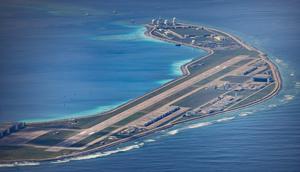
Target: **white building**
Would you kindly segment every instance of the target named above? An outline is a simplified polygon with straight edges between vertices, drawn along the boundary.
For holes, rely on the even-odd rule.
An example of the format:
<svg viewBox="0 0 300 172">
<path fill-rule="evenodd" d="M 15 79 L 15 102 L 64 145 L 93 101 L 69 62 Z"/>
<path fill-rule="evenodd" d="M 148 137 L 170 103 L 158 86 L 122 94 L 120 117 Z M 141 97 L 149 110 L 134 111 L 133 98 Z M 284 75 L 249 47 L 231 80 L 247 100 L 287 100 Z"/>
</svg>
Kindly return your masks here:
<svg viewBox="0 0 300 172">
<path fill-rule="evenodd" d="M 14 132 L 16 132 L 25 127 L 25 123 L 23 122 L 14 123 L 8 122 L 2 122 L 4 123 L 0 123 L 0 138 L 1 138 L 10 134 Z"/>
<path fill-rule="evenodd" d="M 175 26 L 176 24 L 176 17 L 173 17 L 172 21 L 172 25 Z"/>
<path fill-rule="evenodd" d="M 156 20 L 154 19 L 152 19 L 152 23 L 151 21 L 152 25 L 154 25 Z"/>
<path fill-rule="evenodd" d="M 168 25 L 168 20 L 164 20 L 164 25 Z"/>
<path fill-rule="evenodd" d="M 217 35 L 213 37 L 216 41 L 221 41 L 225 40 L 225 37 L 223 36 Z"/>
</svg>

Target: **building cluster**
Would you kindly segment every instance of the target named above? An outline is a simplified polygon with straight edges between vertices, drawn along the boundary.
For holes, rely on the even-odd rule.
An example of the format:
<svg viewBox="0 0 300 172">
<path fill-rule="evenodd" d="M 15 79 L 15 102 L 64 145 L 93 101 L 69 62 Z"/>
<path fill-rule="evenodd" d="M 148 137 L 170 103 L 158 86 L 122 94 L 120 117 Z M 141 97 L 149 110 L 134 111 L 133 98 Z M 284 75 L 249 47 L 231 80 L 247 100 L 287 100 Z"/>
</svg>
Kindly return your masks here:
<svg viewBox="0 0 300 172">
<path fill-rule="evenodd" d="M 118 133 L 119 136 L 130 136 L 134 134 L 139 133 L 145 130 L 144 128 L 140 128 L 135 126 L 128 126 L 128 127 Z"/>
<path fill-rule="evenodd" d="M 230 94 L 217 97 L 210 102 L 203 106 L 199 107 L 184 114 L 184 116 L 192 116 L 202 114 L 208 114 L 224 110 L 224 108 L 241 100 L 246 94 L 263 88 L 267 85 L 273 82 L 273 74 L 268 63 L 261 59 L 246 59 L 246 63 L 252 63 L 247 66 L 243 66 L 242 71 L 234 76 L 230 76 L 216 84 L 215 89 L 220 89 Z M 176 17 L 171 20 L 164 20 L 160 18 L 152 20 L 151 34 L 162 39 L 166 39 L 176 43 L 176 45 L 186 44 L 194 46 L 208 48 L 214 50 L 226 50 L 228 49 L 233 50 L 241 48 L 240 44 L 232 38 L 221 32 L 206 28 L 176 23 Z M 147 122 L 143 125 L 146 127 L 165 117 L 164 116 L 160 116 Z M 199 68 L 202 64 L 196 63 L 190 66 L 192 68 Z M 242 60 L 240 64 L 245 64 Z"/>
<path fill-rule="evenodd" d="M 234 91 L 238 92 L 246 90 L 257 90 L 261 89 L 267 85 L 267 83 L 262 82 L 258 83 L 256 82 L 252 82 L 252 80 L 250 80 L 243 83 L 239 83 L 227 82 L 227 81 L 222 84 L 215 86 L 215 90 L 216 89 L 227 91 Z"/>
<path fill-rule="evenodd" d="M 261 60 L 259 60 L 252 64 L 250 68 L 249 68 L 245 71 L 243 73 L 244 76 L 251 76 L 253 82 L 260 82 L 269 83 L 273 82 L 273 79 L 272 72 L 268 64 L 265 62 Z"/>
<path fill-rule="evenodd" d="M 187 112 L 182 115 L 182 117 L 189 117 L 198 116 L 199 114 L 193 110 L 191 110 Z"/>
<path fill-rule="evenodd" d="M 180 107 L 176 107 L 167 112 L 155 118 L 150 120 L 151 121 L 147 121 L 144 125 L 146 127 L 147 127 L 156 122 L 159 121 L 164 118 L 170 115 L 179 110 L 180 110 Z"/>
<path fill-rule="evenodd" d="M 220 42 L 218 41 L 224 41 L 226 38 L 224 36 L 215 34 L 211 34 L 210 37 L 216 41 Z"/>
<path fill-rule="evenodd" d="M 245 77 L 246 79 L 244 82 L 238 83 L 230 81 L 226 81 L 219 85 L 215 86 L 215 89 L 229 91 L 233 90 L 239 92 L 239 91 L 248 90 L 257 90 L 261 89 L 274 81 L 273 79 L 272 72 L 267 63 L 263 62 L 262 60 L 258 60 L 249 66 L 242 72 L 240 77 Z"/>
<path fill-rule="evenodd" d="M 240 100 L 241 100 L 241 96 L 239 96 L 236 94 L 233 96 L 229 95 L 219 96 L 208 103 L 208 105 L 201 108 L 200 108 L 199 112 L 205 114 L 209 114 L 217 112 L 223 111 L 225 107 L 230 105 Z"/>
<path fill-rule="evenodd" d="M 259 90 L 263 88 L 269 84 L 273 82 L 272 73 L 272 72 L 268 64 L 262 60 L 258 60 L 248 66 L 241 74 L 241 76 L 235 76 L 238 77 L 245 77 L 245 81 L 243 82 L 226 81 L 222 83 L 219 85 L 215 86 L 215 90 L 216 89 L 227 91 L 234 93 L 234 95 L 228 95 L 220 96 L 214 99 L 205 105 L 195 110 L 196 112 L 200 112 L 202 114 L 209 114 L 221 111 L 223 111 L 225 107 L 237 102 L 241 100 L 243 96 L 239 96 L 240 92 L 245 91 L 251 91 Z"/>
<path fill-rule="evenodd" d="M 0 138 L 2 138 L 11 134 L 12 133 L 16 132 L 24 128 L 25 128 L 25 123 L 23 122 L 17 122 L 13 123 L 9 122 L 4 122 L 6 123 L 0 123 Z"/>
<path fill-rule="evenodd" d="M 240 47 L 233 41 L 224 41 L 228 38 L 224 35 L 220 34 L 216 32 L 209 31 L 203 27 L 199 27 L 195 26 L 181 24 L 176 22 L 176 18 L 175 17 L 171 20 L 158 18 L 159 19 L 152 19 L 151 24 L 155 29 L 153 33 L 158 36 L 169 40 L 173 40 L 178 41 L 178 39 L 182 39 L 184 43 L 187 43 L 196 46 L 205 47 L 213 49 L 235 49 Z M 182 33 L 182 29 L 186 29 L 186 32 Z"/>
<path fill-rule="evenodd" d="M 157 27 L 164 27 L 162 28 L 167 27 L 176 27 L 177 23 L 176 22 L 176 17 L 173 17 L 172 20 L 165 19 L 161 19 L 160 17 L 157 19 L 152 19 L 151 24 Z"/>
</svg>

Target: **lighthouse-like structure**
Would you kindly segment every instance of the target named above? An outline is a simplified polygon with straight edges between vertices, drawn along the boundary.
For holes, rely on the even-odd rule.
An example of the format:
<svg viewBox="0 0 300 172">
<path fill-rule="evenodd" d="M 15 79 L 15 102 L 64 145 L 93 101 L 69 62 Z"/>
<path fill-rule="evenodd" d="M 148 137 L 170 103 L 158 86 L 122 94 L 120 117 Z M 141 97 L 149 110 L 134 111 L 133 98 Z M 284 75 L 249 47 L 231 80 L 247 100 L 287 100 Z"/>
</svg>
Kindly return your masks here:
<svg viewBox="0 0 300 172">
<path fill-rule="evenodd" d="M 173 17 L 172 21 L 172 25 L 175 26 L 176 24 L 176 17 Z"/>
<path fill-rule="evenodd" d="M 153 19 L 152 19 L 151 23 L 153 24 L 151 25 L 155 25 L 155 21 L 157 20 Z"/>
<path fill-rule="evenodd" d="M 164 20 L 164 25 L 168 25 L 168 20 Z"/>
</svg>

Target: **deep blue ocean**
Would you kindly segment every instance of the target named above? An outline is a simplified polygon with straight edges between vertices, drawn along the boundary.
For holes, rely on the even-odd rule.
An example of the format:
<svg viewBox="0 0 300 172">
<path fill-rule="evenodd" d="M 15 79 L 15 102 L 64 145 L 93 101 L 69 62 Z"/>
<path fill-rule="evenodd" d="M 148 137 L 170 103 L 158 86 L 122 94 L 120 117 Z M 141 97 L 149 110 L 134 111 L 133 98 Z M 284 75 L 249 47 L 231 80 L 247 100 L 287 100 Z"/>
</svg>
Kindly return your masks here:
<svg viewBox="0 0 300 172">
<path fill-rule="evenodd" d="M 214 171 L 300 171 L 300 73 L 298 69 L 300 62 L 300 1 L 258 0 L 245 1 L 235 0 L 201 0 L 197 1 L 159 0 L 146 1 L 138 0 L 125 1 L 121 0 L 102 1 L 56 0 L 49 1 L 33 0 L 26 1 L 4 0 L 0 6 L 0 112 L 0 121 L 26 120 L 33 121 L 56 119 L 93 114 L 108 110 L 136 97 L 144 94 L 175 78 L 180 76 L 180 66 L 192 59 L 207 54 L 203 51 L 185 47 L 178 47 L 143 36 L 143 25 L 158 16 L 171 18 L 175 16 L 182 22 L 204 25 L 220 29 L 238 36 L 247 43 L 264 51 L 279 68 L 283 79 L 283 87 L 280 94 L 261 104 L 241 110 L 180 125 L 116 147 L 99 153 L 57 162 L 37 164 L 27 163 L 0 168 L 0 171 L 26 171 L 30 172 L 41 171 L 45 172 L 62 171 L 98 171 L 109 172 L 120 171 L 124 172 L 183 171 L 193 172 Z"/>
</svg>

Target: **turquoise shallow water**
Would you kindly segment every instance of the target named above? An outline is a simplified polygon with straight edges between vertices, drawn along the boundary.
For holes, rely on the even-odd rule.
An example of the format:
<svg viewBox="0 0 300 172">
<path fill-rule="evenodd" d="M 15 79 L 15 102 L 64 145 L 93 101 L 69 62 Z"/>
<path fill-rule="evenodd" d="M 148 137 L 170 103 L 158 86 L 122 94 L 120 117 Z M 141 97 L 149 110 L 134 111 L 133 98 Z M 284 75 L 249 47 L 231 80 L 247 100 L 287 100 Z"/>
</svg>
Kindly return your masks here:
<svg viewBox="0 0 300 172">
<path fill-rule="evenodd" d="M 283 88 L 279 95 L 262 104 L 219 116 L 180 125 L 165 131 L 159 132 L 132 142 L 120 145 L 110 150 L 61 162 L 38 164 L 23 163 L 9 168 L 0 168 L 0 171 L 135 171 L 282 171 L 299 171 L 300 149 L 300 99 L 299 95 L 300 79 L 298 70 L 300 49 L 300 18 L 298 1 L 240 1 L 236 0 L 226 1 L 154 1 L 150 3 L 143 1 L 114 1 L 107 2 L 64 1 L 40 2 L 31 1 L 30 8 L 23 8 L 17 12 L 11 12 L 23 4 L 9 2 L 1 12 L 1 22 L 6 24 L 0 28 L 0 39 L 2 56 L 1 61 L 1 82 L 8 81 L 13 83 L 30 82 L 19 75 L 34 76 L 34 82 L 29 86 L 35 85 L 37 95 L 47 95 L 42 97 L 30 96 L 35 100 L 46 97 L 47 102 L 55 101 L 48 106 L 51 111 L 61 102 L 66 102 L 68 109 L 72 109 L 72 102 L 81 106 L 73 108 L 75 112 L 92 109 L 102 105 L 107 106 L 114 105 L 142 94 L 179 75 L 171 70 L 179 67 L 177 63 L 195 57 L 201 53 L 188 48 L 178 47 L 164 43 L 146 41 L 136 34 L 140 31 L 135 27 L 128 27 L 133 19 L 137 27 L 157 16 L 176 17 L 186 22 L 211 26 L 239 36 L 245 41 L 269 54 L 272 60 L 278 65 L 283 78 Z M 1 84 L 2 97 L 8 96 L 1 103 L 1 109 L 11 110 L 8 105 L 16 106 L 10 96 L 19 93 L 21 98 L 26 94 L 32 95 L 29 88 L 18 85 L 16 93 Z M 11 108 L 16 115 L 1 115 L 1 120 L 10 119 L 39 118 L 35 113 L 22 114 L 17 108 Z M 80 99 L 75 95 L 70 99 L 55 98 L 48 95 L 72 94 L 78 90 L 85 99 Z M 68 110 L 58 112 L 43 113 L 44 117 L 54 118 L 62 116 L 48 114 L 73 114 Z M 49 60 L 44 62 L 45 66 L 40 67 L 40 56 Z M 83 94 L 85 88 L 92 88 L 88 93 Z M 138 73 L 137 79 L 130 77 Z M 98 88 L 97 84 L 107 83 Z M 26 49 L 29 47 L 39 47 L 36 49 Z M 113 79 L 108 73 L 118 77 Z M 99 90 L 107 90 L 98 95 Z M 118 12 L 114 16 L 113 9 Z M 102 100 L 108 103 L 101 104 Z M 17 78 L 9 80 L 13 76 Z"/>
<path fill-rule="evenodd" d="M 59 19 L 49 23 L 41 29 L 33 26 L 26 26 L 34 30 L 20 36 L 11 36 L 16 41 L 23 40 L 7 50 L 3 50 L 4 55 L 1 65 L 5 70 L 1 75 L 1 96 L 0 121 L 11 120 L 42 121 L 40 120 L 58 119 L 77 116 L 90 115 L 105 111 L 144 94 L 181 75 L 180 67 L 188 59 L 196 58 L 203 55 L 203 51 L 185 47 L 179 47 L 149 38 L 144 35 L 145 29 L 143 25 L 129 25 L 125 23 L 118 23 L 108 20 L 102 21 L 92 18 L 83 19 L 75 30 L 73 25 L 77 23 L 76 18 L 69 17 L 74 24 L 66 24 Z M 17 23 L 23 21 L 36 24 L 35 19 L 17 19 Z M 2 44 L 7 45 L 10 41 L 4 39 Z M 2 31 L 2 36 L 12 31 Z M 54 18 L 50 15 L 42 18 Z M 40 34 L 36 36 L 37 29 L 39 29 Z M 31 14 L 25 14 L 31 18 Z M 49 37 L 49 33 L 55 36 Z M 4 21 L 9 22 L 9 18 Z M 90 27 L 89 22 L 93 22 Z"/>
</svg>

